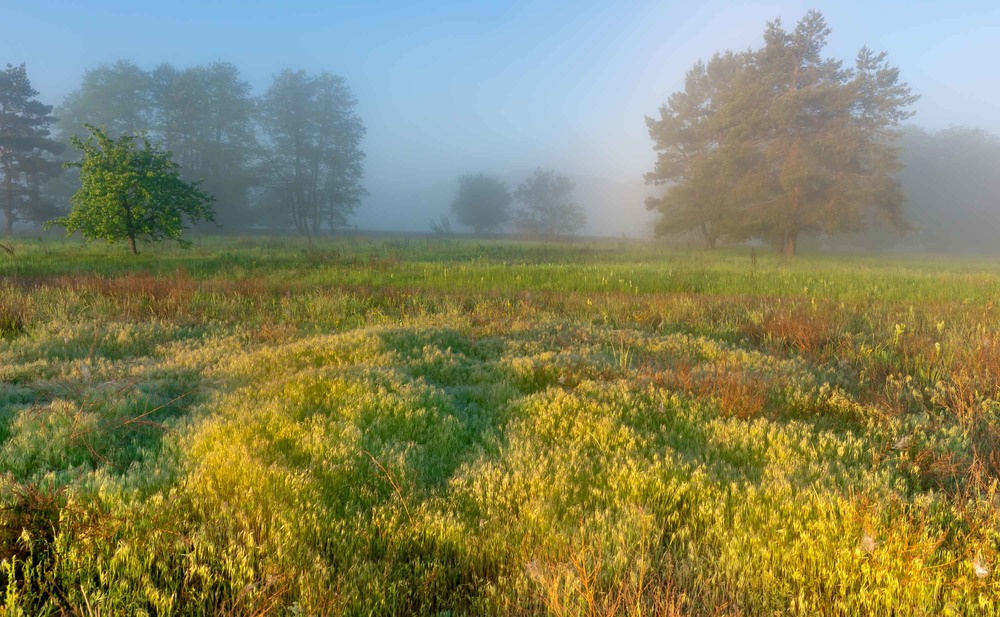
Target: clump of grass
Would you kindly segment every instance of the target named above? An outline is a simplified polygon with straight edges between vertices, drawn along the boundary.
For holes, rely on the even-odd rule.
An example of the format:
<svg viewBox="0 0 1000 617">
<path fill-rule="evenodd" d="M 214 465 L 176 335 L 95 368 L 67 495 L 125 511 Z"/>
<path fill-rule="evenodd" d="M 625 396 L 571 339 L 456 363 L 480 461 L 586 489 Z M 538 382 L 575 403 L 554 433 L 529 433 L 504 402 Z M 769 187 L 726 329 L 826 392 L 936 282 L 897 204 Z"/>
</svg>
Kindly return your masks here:
<svg viewBox="0 0 1000 617">
<path fill-rule="evenodd" d="M 23 303 L 9 300 L 2 300 L 0 303 L 0 339 L 7 338 L 11 338 L 26 333 L 29 324 L 27 313 Z"/>
</svg>

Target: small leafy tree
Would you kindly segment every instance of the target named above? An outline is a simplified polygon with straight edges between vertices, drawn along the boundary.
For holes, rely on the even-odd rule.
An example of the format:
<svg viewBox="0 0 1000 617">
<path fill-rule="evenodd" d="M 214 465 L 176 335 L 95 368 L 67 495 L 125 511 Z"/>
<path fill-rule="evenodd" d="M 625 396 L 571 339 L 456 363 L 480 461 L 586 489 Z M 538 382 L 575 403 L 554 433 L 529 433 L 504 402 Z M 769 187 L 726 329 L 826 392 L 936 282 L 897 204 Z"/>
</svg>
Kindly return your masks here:
<svg viewBox="0 0 1000 617">
<path fill-rule="evenodd" d="M 505 182 L 482 173 L 462 175 L 459 179 L 459 189 L 451 208 L 460 224 L 473 228 L 476 234 L 493 231 L 507 223 L 510 217 L 509 206 L 512 198 Z"/>
<path fill-rule="evenodd" d="M 518 210 L 515 215 L 515 224 L 521 232 L 533 236 L 554 239 L 563 234 L 572 234 L 584 226 L 586 218 L 580 206 L 572 201 L 572 195 L 575 185 L 568 177 L 538 168 L 531 177 L 527 178 L 519 185 L 515 194 L 524 207 Z"/>
<path fill-rule="evenodd" d="M 69 235 L 79 230 L 87 240 L 104 239 L 110 243 L 127 238 L 132 254 L 137 254 L 136 240 L 157 241 L 170 237 L 182 245 L 189 245 L 180 237 L 187 224 L 201 220 L 214 222 L 213 197 L 198 188 L 198 183 L 187 183 L 178 176 L 179 166 L 171 160 L 171 153 L 158 150 L 149 141 L 145 133 L 126 134 L 112 140 L 104 130 L 86 124 L 91 134 L 85 141 L 73 135 L 70 142 L 82 152 L 81 161 L 66 164 L 80 169 L 81 185 L 71 199 L 72 209 L 67 216 L 51 221 L 50 225 L 65 226 Z"/>
</svg>

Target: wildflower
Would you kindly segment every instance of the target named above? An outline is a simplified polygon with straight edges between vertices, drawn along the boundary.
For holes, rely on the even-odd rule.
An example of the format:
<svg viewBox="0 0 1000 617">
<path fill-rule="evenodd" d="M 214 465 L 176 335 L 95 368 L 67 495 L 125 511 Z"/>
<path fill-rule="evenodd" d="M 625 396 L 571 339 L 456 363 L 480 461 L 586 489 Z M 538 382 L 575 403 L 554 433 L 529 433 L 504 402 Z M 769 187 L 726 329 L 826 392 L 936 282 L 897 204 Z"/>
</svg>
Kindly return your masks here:
<svg viewBox="0 0 1000 617">
<path fill-rule="evenodd" d="M 906 435 L 901 436 L 894 442 L 893 447 L 894 450 L 901 451 L 905 450 L 909 447 L 910 443 L 910 437 Z"/>
<path fill-rule="evenodd" d="M 983 560 L 981 554 L 977 554 L 975 558 L 972 561 L 973 570 L 977 578 L 983 579 L 990 575 L 991 570 L 987 564 Z"/>
<path fill-rule="evenodd" d="M 543 575 L 541 569 L 539 565 L 536 561 L 532 560 L 525 565 L 525 569 L 527 574 L 530 579 L 537 582 L 543 580 Z"/>
<path fill-rule="evenodd" d="M 876 541 L 871 532 L 866 530 L 863 535 L 861 539 L 860 546 L 863 552 L 867 553 L 871 553 L 875 550 L 876 546 Z"/>
</svg>

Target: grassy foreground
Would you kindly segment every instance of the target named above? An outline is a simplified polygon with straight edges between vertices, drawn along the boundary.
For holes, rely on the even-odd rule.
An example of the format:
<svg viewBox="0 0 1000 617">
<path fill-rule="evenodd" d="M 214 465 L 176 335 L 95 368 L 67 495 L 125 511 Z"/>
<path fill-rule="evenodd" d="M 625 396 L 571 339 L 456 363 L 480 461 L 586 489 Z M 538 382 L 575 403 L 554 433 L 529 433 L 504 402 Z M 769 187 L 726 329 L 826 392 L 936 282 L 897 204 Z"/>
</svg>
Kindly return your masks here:
<svg viewBox="0 0 1000 617">
<path fill-rule="evenodd" d="M 1000 612 L 1000 305 L 1000 263 L 849 257 L 801 258 L 785 263 L 770 255 L 687 253 L 648 245 L 344 240 L 309 249 L 291 240 L 199 240 L 193 249 L 151 248 L 133 260 L 121 248 L 25 242 L 0 267 L 0 615 L 523 614 L 582 615 L 992 615 Z"/>
</svg>

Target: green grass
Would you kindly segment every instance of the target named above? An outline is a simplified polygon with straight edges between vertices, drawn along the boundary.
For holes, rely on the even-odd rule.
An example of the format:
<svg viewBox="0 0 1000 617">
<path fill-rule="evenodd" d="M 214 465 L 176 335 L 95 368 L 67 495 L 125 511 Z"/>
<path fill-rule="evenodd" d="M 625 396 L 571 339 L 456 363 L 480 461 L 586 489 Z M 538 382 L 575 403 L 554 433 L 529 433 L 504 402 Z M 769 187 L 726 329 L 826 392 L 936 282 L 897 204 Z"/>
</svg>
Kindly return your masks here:
<svg viewBox="0 0 1000 617">
<path fill-rule="evenodd" d="M 308 247 L 292 239 L 199 239 L 191 250 L 152 246 L 135 259 L 119 248 L 71 243 L 17 242 L 14 257 L 0 256 L 0 585 L 4 615 L 84 614 L 229 615 L 277 614 L 994 615 L 1000 602 L 1000 321 L 1000 262 L 921 257 L 805 256 L 789 262 L 768 254 L 686 252 L 638 242 L 551 243 L 342 239 Z"/>
</svg>

